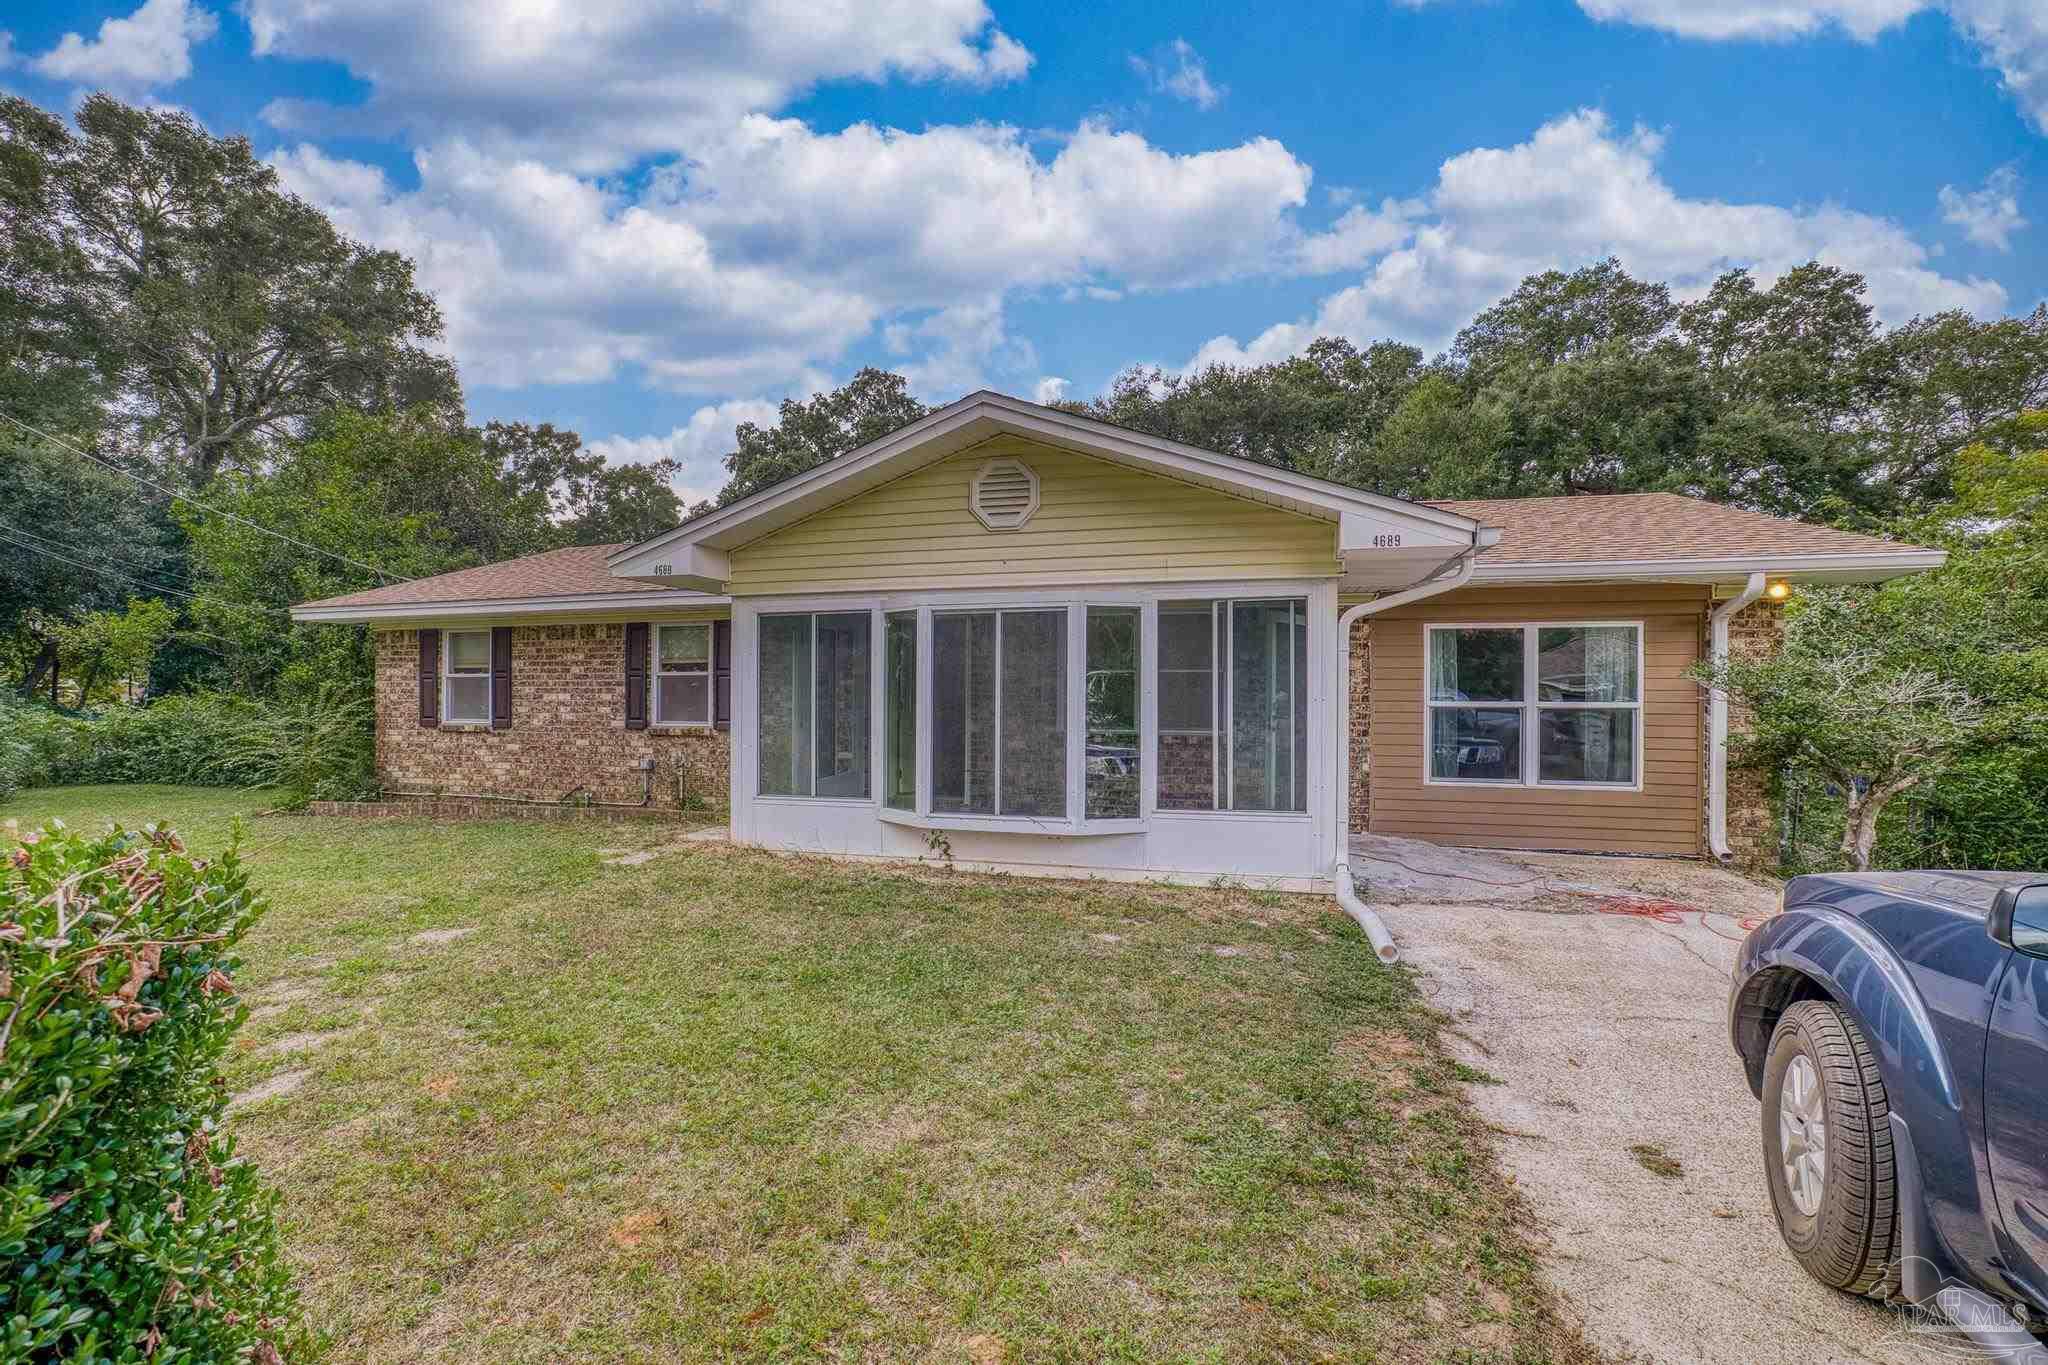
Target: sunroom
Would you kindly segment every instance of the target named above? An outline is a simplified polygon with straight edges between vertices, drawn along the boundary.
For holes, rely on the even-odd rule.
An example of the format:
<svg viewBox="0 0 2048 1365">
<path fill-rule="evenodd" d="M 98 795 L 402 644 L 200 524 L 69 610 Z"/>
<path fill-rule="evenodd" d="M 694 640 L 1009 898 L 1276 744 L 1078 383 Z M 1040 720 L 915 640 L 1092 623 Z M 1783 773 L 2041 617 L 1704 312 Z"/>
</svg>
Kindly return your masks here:
<svg viewBox="0 0 2048 1365">
<path fill-rule="evenodd" d="M 1401 588 L 1474 551 L 1483 533 L 1472 520 L 1114 429 L 994 395 L 979 395 L 868 449 L 613 557 L 613 572 L 676 587 L 715 583 L 732 597 L 733 640 L 732 819 L 736 839 L 855 856 L 944 856 L 965 864 L 1110 876 L 1231 877 L 1304 889 L 1326 884 L 1338 853 L 1338 592 Z"/>
</svg>

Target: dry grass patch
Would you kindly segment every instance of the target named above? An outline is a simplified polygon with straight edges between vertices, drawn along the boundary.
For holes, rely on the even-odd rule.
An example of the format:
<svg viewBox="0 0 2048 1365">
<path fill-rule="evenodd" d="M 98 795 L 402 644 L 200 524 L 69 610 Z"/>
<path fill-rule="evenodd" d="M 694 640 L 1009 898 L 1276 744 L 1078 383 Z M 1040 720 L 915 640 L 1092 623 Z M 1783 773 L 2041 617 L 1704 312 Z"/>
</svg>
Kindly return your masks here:
<svg viewBox="0 0 2048 1365">
<path fill-rule="evenodd" d="M 290 819 L 260 822 L 252 870 L 279 907 L 250 944 L 249 1000 L 290 1006 L 250 1029 L 258 1045 L 304 1031 L 330 1036 L 289 1058 L 255 1052 L 234 1061 L 237 1088 L 303 1079 L 237 1118 L 245 1147 L 278 1176 L 294 1254 L 336 1361 L 999 1360 L 1003 1361 L 1590 1359 L 1537 1278 L 1526 1229 L 1407 976 L 1378 967 L 1360 934 L 1324 901 L 1235 890 L 1063 883 L 836 864 L 673 840 L 649 863 L 601 868 L 600 848 L 640 842 L 605 827 Z M 199 850 L 226 837 L 235 794 L 86 788 L 26 795 L 7 814 L 174 819 Z"/>
</svg>

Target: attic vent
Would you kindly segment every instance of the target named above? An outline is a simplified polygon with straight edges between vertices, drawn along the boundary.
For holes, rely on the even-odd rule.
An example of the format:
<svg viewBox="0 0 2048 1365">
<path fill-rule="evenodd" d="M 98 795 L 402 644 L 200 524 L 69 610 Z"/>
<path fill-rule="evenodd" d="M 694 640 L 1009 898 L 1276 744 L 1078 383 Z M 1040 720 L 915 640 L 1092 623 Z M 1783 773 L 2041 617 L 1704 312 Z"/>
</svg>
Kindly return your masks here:
<svg viewBox="0 0 2048 1365">
<path fill-rule="evenodd" d="M 1035 473 L 1020 460 L 999 458 L 986 462 L 976 474 L 972 487 L 971 506 L 976 517 L 988 528 L 994 530 L 1016 529 L 1024 525 L 1039 507 L 1039 482 Z"/>
</svg>

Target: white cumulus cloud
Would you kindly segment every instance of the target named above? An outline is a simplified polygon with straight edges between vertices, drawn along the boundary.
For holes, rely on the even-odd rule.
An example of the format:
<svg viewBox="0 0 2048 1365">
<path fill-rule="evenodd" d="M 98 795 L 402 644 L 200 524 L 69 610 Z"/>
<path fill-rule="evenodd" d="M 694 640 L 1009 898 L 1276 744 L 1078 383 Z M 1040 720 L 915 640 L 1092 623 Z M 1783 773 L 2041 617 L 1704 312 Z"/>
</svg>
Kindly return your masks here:
<svg viewBox="0 0 2048 1365">
<path fill-rule="evenodd" d="M 1066 397 L 1071 382 L 1068 378 L 1053 376 L 1043 376 L 1036 383 L 1033 389 L 1033 401 L 1042 404 L 1051 404 L 1061 401 Z"/>
<path fill-rule="evenodd" d="M 2011 235 L 2029 225 L 2018 205 L 2019 182 L 2016 170 L 2009 165 L 1992 173 L 1980 189 L 1962 192 L 1952 185 L 1944 185 L 1938 193 L 1938 201 L 1944 221 L 1960 228 L 1970 241 L 2001 251 L 2009 251 Z"/>
<path fill-rule="evenodd" d="M 683 466 L 673 486 L 686 505 L 714 497 L 727 478 L 720 462 L 734 447 L 734 431 L 739 424 L 773 425 L 778 419 L 778 404 L 761 399 L 737 399 L 697 408 L 684 425 L 676 426 L 665 435 L 617 436 L 590 441 L 587 448 L 614 464 L 638 464 L 673 458 Z"/>
<path fill-rule="evenodd" d="M 132 15 L 104 20 L 93 39 L 68 31 L 53 48 L 28 64 L 39 76 L 128 93 L 142 92 L 178 81 L 191 74 L 191 46 L 213 36 L 219 25 L 215 15 L 185 0 L 146 0 Z M 8 44 L 0 41 L 0 55 L 8 51 Z"/>
<path fill-rule="evenodd" d="M 1201 346 L 1188 365 L 1264 363 L 1297 352 L 1318 335 L 1344 335 L 1360 342 L 1390 335 L 1432 348 L 1446 344 L 1458 326 L 1538 270 L 1578 267 L 1614 254 L 1634 274 L 1671 284 L 1681 293 L 1701 290 L 1727 268 L 1749 266 L 1765 280 L 1810 258 L 1860 272 L 1868 279 L 1873 305 L 1889 321 L 1952 307 L 1986 315 L 2004 308 L 2006 292 L 1993 280 L 1944 276 L 1929 265 L 1929 250 L 1889 220 L 1831 206 L 1802 209 L 1681 197 L 1658 175 L 1656 164 L 1664 140 L 1646 129 L 1619 132 L 1599 111 L 1585 110 L 1546 123 L 1529 141 L 1512 147 L 1474 149 L 1443 162 L 1436 185 L 1414 209 L 1407 241 L 1378 258 L 1358 282 L 1323 299 L 1312 317 L 1275 324 L 1247 342 L 1221 335 Z"/>
<path fill-rule="evenodd" d="M 1227 93 L 1227 87 L 1218 86 L 1210 80 L 1205 59 L 1185 39 L 1178 37 L 1149 57 L 1133 55 L 1128 58 L 1131 68 L 1151 91 L 1186 101 L 1203 110 L 1209 110 L 1219 104 Z"/>
<path fill-rule="evenodd" d="M 578 172 L 604 171 L 687 147 L 706 129 L 720 130 L 745 113 L 776 109 L 819 82 L 838 79 L 942 80 L 983 85 L 1019 79 L 1033 63 L 1029 51 L 997 27 L 984 0 L 936 0 L 914 5 L 813 4 L 808 0 L 751 0 L 742 4 L 673 4 L 663 0 L 613 0 L 600 4 L 503 5 L 494 0 L 244 0 L 256 54 L 334 60 L 373 86 L 366 109 L 341 109 L 303 102 L 277 101 L 265 116 L 283 130 L 308 134 L 379 127 L 437 141 L 458 137 L 498 155 L 535 155 Z"/>
<path fill-rule="evenodd" d="M 1808 37 L 1834 27 L 1866 43 L 1924 11 L 1942 11 L 2000 75 L 2005 88 L 2041 132 L 2048 133 L 2048 4 L 2040 0 L 1578 0 L 1581 9 L 1594 19 L 1649 27 L 1689 38 L 1713 40 L 1745 39 L 1780 40 Z"/>
<path fill-rule="evenodd" d="M 830 364 L 854 341 L 884 326 L 920 391 L 939 396 L 984 382 L 988 367 L 1022 373 L 1036 364 L 1030 345 L 1004 328 L 1003 298 L 1023 288 L 1175 289 L 1294 265 L 1316 240 L 1295 222 L 1311 183 L 1310 169 L 1269 138 L 1203 153 L 1169 154 L 1135 134 L 1084 123 L 1045 157 L 1020 130 L 992 125 L 941 126 L 914 133 L 862 125 L 824 134 L 799 121 L 754 114 L 630 190 L 538 161 L 452 141 L 416 151 L 417 189 L 396 188 L 379 169 L 299 145 L 274 158 L 287 185 L 328 210 L 349 233 L 408 253 L 447 317 L 449 346 L 470 382 L 491 385 L 602 381 L 634 367 L 669 388 L 713 394 L 775 390 L 806 369 Z"/>
</svg>

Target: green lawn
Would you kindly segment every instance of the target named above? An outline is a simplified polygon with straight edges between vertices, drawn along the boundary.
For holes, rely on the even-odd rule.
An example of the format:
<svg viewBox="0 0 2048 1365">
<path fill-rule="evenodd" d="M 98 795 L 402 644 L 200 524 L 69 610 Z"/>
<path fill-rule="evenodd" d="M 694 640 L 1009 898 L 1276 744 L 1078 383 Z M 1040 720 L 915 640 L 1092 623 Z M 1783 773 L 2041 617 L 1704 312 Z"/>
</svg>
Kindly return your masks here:
<svg viewBox="0 0 2048 1365">
<path fill-rule="evenodd" d="M 271 1092 L 237 1110 L 237 1130 L 284 1195 L 288 1242 L 334 1361 L 505 1361 L 725 1359 L 1143 1360 L 1590 1359 L 1536 1279 L 1520 1214 L 1407 978 L 1379 968 L 1358 931 L 1324 899 L 887 871 L 678 842 L 675 826 L 388 823 L 260 815 L 246 820 L 244 853 L 276 908 L 248 943 L 240 985 L 253 1008 L 229 1076 L 237 1092 Z M 262 801 L 244 793 L 126 787 L 38 790 L 0 805 L 0 817 L 88 826 L 164 819 L 205 853 Z M 604 866 L 606 849 L 661 849 L 639 866 Z"/>
</svg>

